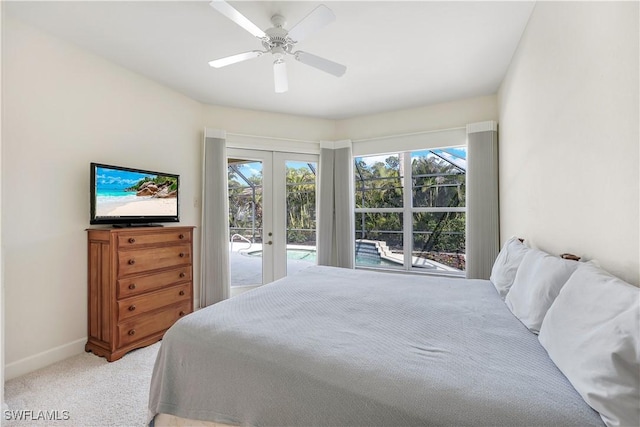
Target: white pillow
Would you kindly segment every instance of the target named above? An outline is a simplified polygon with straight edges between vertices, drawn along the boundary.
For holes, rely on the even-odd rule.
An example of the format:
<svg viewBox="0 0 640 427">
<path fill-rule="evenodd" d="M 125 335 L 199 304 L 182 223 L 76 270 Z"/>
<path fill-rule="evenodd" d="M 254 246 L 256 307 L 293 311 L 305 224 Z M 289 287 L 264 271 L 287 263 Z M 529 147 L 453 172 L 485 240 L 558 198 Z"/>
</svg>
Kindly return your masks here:
<svg viewBox="0 0 640 427">
<path fill-rule="evenodd" d="M 599 413 L 603 421 L 609 426 L 639 426 L 640 420 L 640 289 L 613 276 L 593 265 L 586 264 L 580 266 L 567 282 L 546 315 L 538 338 L 550 357 L 588 404 Z"/>
<path fill-rule="evenodd" d="M 493 284 L 501 297 L 504 301 L 504 299 L 513 283 L 518 267 L 524 255 L 529 250 L 517 237 L 513 237 L 506 241 L 498 255 L 493 265 L 490 280 Z"/>
<path fill-rule="evenodd" d="M 515 276 L 514 282 L 507 295 L 505 301 L 507 306 L 515 316 L 533 332 L 537 334 L 540 330 L 544 318 L 549 308 L 566 282 L 579 265 L 577 261 L 563 259 L 536 249 L 530 249 L 524 256 Z"/>
</svg>

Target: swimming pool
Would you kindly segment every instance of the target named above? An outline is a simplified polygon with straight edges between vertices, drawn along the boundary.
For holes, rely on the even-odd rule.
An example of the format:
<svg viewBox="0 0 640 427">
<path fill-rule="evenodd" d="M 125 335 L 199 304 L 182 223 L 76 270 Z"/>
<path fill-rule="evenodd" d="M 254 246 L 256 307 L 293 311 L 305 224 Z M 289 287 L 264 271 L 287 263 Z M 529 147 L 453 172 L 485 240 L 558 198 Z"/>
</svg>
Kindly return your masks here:
<svg viewBox="0 0 640 427">
<path fill-rule="evenodd" d="M 356 265 L 365 266 L 377 266 L 396 267 L 401 267 L 401 264 L 397 263 L 381 258 L 378 254 L 362 253 L 356 253 Z M 295 249 L 289 248 L 287 251 L 287 259 L 306 261 L 315 263 L 317 259 L 316 249 Z M 254 257 L 262 257 L 262 250 L 257 250 L 255 251 L 247 252 L 246 255 Z"/>
</svg>

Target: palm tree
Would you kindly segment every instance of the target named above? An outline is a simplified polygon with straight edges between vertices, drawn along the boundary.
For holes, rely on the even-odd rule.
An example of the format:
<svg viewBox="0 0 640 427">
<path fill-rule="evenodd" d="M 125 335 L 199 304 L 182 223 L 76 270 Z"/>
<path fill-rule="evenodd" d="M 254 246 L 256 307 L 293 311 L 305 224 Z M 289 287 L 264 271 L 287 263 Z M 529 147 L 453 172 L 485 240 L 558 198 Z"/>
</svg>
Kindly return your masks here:
<svg viewBox="0 0 640 427">
<path fill-rule="evenodd" d="M 286 175 L 287 195 L 287 243 L 308 243 L 315 244 L 315 225 L 316 195 L 315 191 L 316 187 L 316 175 L 308 168 L 303 167 L 299 169 L 288 167 Z"/>
</svg>

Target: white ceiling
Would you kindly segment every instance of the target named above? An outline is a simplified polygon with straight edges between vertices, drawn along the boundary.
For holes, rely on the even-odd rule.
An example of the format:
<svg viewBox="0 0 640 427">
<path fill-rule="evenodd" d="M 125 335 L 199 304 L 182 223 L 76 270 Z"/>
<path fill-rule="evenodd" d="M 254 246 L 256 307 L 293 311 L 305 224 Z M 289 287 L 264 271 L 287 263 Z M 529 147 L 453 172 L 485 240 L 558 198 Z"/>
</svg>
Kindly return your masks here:
<svg viewBox="0 0 640 427">
<path fill-rule="evenodd" d="M 338 16 L 335 21 L 300 43 L 297 48 L 346 65 L 347 73 L 339 79 L 287 57 L 289 92 L 281 94 L 274 93 L 272 58 L 268 55 L 219 69 L 209 68 L 208 61 L 233 54 L 262 48 L 259 40 L 211 8 L 207 1 L 68 1 L 5 1 L 5 14 L 23 21 L 174 89 L 194 99 L 209 104 L 334 119 L 377 113 L 496 93 L 533 8 L 535 2 L 381 1 L 323 1 Z M 286 17 L 289 30 L 321 1 L 229 1 L 232 5 L 262 29 L 271 28 L 270 17 L 276 12 Z"/>
</svg>

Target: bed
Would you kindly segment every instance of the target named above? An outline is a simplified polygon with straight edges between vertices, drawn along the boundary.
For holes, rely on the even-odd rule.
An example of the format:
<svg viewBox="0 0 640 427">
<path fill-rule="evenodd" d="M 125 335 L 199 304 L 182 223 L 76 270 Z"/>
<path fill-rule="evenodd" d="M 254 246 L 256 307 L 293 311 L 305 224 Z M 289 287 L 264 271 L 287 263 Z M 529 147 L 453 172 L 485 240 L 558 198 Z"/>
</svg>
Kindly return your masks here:
<svg viewBox="0 0 640 427">
<path fill-rule="evenodd" d="M 535 334 L 513 314 L 491 281 L 395 274 L 314 266 L 288 277 L 198 311 L 180 320 L 164 335 L 151 382 L 149 409 L 150 424 L 160 413 L 171 420 L 201 420 L 229 425 L 294 426 L 329 425 L 333 426 L 520 425 L 603 426 L 603 419 L 583 398 L 553 362 Z"/>
</svg>

